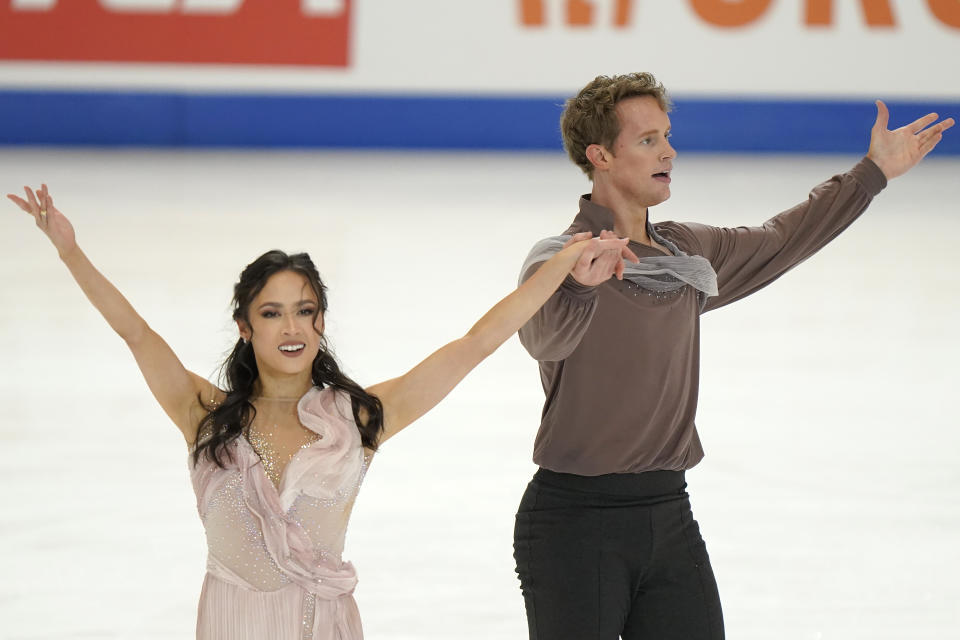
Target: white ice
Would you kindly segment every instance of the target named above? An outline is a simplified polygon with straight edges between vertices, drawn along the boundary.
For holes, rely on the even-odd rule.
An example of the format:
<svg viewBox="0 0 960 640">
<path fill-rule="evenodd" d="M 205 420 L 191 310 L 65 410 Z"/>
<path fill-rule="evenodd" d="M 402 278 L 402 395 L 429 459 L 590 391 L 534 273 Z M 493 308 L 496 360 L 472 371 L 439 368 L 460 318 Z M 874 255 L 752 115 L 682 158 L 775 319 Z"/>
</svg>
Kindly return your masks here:
<svg viewBox="0 0 960 640">
<path fill-rule="evenodd" d="M 957 416 L 960 237 L 960 159 L 930 157 L 912 173 L 893 182 L 860 220 L 817 256 L 751 298 L 704 316 L 699 427 L 708 457 L 688 475 L 692 498 L 720 583 L 728 637 L 741 640 L 955 638 L 960 634 L 960 421 Z M 172 152 L 7 149 L 0 151 L 0 193 L 47 181 L 87 252 L 194 371 L 211 376 L 235 334 L 227 311 L 232 284 L 244 264 L 271 247 L 311 252 L 330 288 L 329 335 L 348 371 L 366 385 L 401 373 L 446 341 L 457 337 L 514 284 L 518 267 L 534 240 L 565 229 L 588 182 L 559 154 L 440 154 L 329 152 Z M 181 436 L 152 400 L 126 348 L 88 304 L 31 220 L 7 202 L 0 214 L 0 638 L 191 638 L 205 559 L 203 531 L 195 512 Z M 514 510 L 534 468 L 530 459 L 542 398 L 536 366 L 514 338 L 470 376 L 443 404 L 383 448 L 367 477 L 351 521 L 346 554 L 359 568 L 358 598 L 368 638 L 377 640 L 525 638 L 526 624 L 511 551 Z M 808 188 L 855 163 L 856 157 L 681 156 L 674 171 L 673 199 L 653 210 L 653 217 L 728 225 L 755 224 L 806 197 Z"/>
</svg>

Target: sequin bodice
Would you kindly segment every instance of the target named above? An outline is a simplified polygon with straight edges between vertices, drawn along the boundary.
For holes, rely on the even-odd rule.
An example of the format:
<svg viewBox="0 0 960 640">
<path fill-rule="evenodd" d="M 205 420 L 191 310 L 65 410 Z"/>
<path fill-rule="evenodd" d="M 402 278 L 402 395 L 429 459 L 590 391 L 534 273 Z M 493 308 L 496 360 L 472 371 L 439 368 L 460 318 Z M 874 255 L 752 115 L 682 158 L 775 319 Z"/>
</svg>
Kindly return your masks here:
<svg viewBox="0 0 960 640">
<path fill-rule="evenodd" d="M 260 457 L 245 437 L 239 437 L 230 445 L 232 458 L 223 469 L 203 458 L 192 470 L 193 483 L 208 542 L 208 570 L 215 575 L 243 587 L 260 591 L 275 591 L 293 583 L 318 596 L 333 595 L 351 591 L 356 580 L 352 566 L 341 559 L 348 519 L 366 468 L 364 452 L 353 418 L 349 398 L 328 389 L 312 389 L 297 404 L 301 424 L 318 435 L 286 462 L 281 474 L 272 481 Z"/>
<path fill-rule="evenodd" d="M 283 474 L 285 467 L 299 451 L 308 448 L 323 436 L 300 425 L 296 428 L 297 433 L 293 434 L 293 443 L 277 443 L 280 438 L 278 424 L 271 427 L 251 428 L 247 430 L 246 439 L 260 459 L 266 475 L 279 490 Z"/>
</svg>

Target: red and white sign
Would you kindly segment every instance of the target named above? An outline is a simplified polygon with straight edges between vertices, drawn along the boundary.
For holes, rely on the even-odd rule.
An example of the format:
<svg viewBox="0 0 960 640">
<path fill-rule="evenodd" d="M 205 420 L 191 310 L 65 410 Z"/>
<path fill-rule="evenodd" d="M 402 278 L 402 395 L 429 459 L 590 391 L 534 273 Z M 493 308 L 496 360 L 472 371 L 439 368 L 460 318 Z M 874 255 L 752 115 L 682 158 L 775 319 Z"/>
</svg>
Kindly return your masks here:
<svg viewBox="0 0 960 640">
<path fill-rule="evenodd" d="M 677 95 L 793 97 L 897 98 L 918 97 L 957 100 L 960 88 L 951 72 L 960 51 L 960 0 L 362 0 L 0 0 L 0 93 L 5 88 L 143 89 L 236 92 L 568 95 L 596 75 L 650 69 Z"/>
<path fill-rule="evenodd" d="M 125 3 L 121 0 L 0 0 L 0 59 L 15 60 L 255 64 L 345 67 L 349 64 L 352 0 L 156 0 L 149 3 Z"/>
</svg>

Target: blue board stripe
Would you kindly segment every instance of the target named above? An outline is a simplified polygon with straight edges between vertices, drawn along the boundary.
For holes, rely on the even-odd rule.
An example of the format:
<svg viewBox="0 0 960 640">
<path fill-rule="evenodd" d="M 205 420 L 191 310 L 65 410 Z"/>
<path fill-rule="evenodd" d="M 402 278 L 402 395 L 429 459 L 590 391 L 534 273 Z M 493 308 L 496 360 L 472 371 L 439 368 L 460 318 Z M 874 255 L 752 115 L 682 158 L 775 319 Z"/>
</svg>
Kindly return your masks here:
<svg viewBox="0 0 960 640">
<path fill-rule="evenodd" d="M 250 95 L 141 92 L 11 91 L 0 91 L 0 144 L 90 146 L 414 149 L 511 150 L 555 150 L 561 147 L 558 123 L 564 97 L 495 96 L 303 95 Z M 673 129 L 675 146 L 682 151 L 719 152 L 773 152 L 864 153 L 875 112 L 869 100 L 790 100 L 686 98 L 674 95 Z M 960 117 L 960 101 L 925 102 L 896 100 L 889 103 L 896 127 L 931 111 Z M 960 155 L 960 133 L 946 136 L 937 153 Z"/>
</svg>

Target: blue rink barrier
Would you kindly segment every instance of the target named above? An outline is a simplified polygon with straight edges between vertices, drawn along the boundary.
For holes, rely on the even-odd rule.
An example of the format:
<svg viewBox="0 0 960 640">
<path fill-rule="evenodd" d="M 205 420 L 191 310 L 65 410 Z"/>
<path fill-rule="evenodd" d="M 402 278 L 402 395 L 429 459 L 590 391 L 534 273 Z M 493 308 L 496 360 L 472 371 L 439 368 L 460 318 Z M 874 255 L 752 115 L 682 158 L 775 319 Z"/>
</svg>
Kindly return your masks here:
<svg viewBox="0 0 960 640">
<path fill-rule="evenodd" d="M 460 150 L 560 150 L 559 121 L 564 98 L 536 96 L 472 96 L 221 94 L 108 91 L 93 92 L 0 90 L 0 145 L 184 147 L 411 149 Z M 756 99 L 709 99 L 676 95 L 672 118 L 675 147 L 685 152 L 865 153 L 876 110 L 870 100 Z M 960 100 L 940 102 L 889 100 L 894 128 L 931 111 L 960 118 Z M 936 153 L 960 155 L 960 130 L 946 136 Z"/>
</svg>

